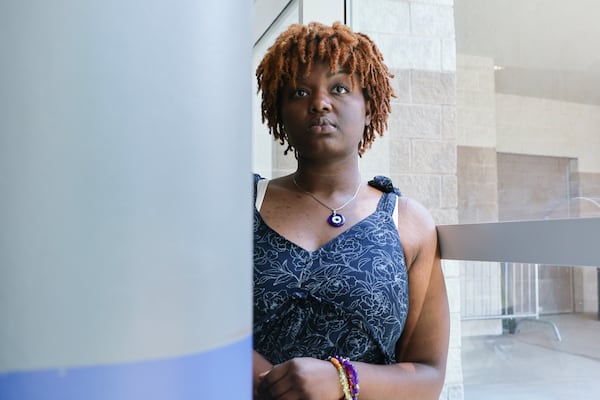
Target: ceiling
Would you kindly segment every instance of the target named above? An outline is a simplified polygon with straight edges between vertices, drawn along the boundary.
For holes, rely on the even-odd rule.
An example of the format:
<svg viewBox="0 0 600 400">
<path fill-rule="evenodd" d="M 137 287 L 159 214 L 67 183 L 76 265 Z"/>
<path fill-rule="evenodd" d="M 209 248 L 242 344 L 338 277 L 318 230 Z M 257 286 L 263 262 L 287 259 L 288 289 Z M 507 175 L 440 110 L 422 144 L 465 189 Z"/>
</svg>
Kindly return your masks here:
<svg viewBox="0 0 600 400">
<path fill-rule="evenodd" d="M 501 69 L 496 72 L 496 92 L 562 100 L 572 102 L 600 105 L 600 0 L 454 0 L 455 12 L 457 53 L 490 57 Z"/>
</svg>

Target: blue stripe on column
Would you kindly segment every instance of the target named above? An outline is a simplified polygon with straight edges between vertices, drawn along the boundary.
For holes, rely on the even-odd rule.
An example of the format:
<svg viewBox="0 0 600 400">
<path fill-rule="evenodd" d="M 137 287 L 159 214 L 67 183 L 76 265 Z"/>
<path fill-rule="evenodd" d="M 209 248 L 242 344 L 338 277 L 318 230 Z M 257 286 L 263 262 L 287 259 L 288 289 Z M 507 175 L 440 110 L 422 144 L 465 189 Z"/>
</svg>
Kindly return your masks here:
<svg viewBox="0 0 600 400">
<path fill-rule="evenodd" d="M 115 365 L 86 367 L 58 370 L 0 373 L 0 400 L 36 400 L 40 399 L 65 400 L 105 400 L 160 399 L 179 400 L 183 399 L 206 400 L 237 400 L 252 399 L 251 380 L 251 336 L 228 346 L 197 354 L 174 358 Z"/>
</svg>

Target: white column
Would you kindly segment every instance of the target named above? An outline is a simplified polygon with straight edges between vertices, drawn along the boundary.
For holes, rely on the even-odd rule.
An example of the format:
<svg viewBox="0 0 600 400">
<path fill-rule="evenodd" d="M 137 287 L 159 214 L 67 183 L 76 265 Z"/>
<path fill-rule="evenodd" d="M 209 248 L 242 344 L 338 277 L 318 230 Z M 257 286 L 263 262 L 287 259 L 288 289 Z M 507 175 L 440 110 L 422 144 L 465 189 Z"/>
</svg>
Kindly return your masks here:
<svg viewBox="0 0 600 400">
<path fill-rule="evenodd" d="M 0 272 L 0 399 L 251 399 L 251 181 L 250 166 L 251 112 L 251 3 L 232 0 L 215 2 L 142 0 L 40 1 L 2 0 L 0 10 Z"/>
</svg>

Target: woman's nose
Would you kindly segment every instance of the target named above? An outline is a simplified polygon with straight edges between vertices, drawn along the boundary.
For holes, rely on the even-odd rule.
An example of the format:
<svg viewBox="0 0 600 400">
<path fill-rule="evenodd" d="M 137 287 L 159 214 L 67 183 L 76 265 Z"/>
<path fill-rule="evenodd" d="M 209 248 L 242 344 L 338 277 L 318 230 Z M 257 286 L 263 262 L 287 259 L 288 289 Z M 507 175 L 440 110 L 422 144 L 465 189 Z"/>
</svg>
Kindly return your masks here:
<svg viewBox="0 0 600 400">
<path fill-rule="evenodd" d="M 311 112 L 316 113 L 326 112 L 331 111 L 331 103 L 329 95 L 323 91 L 319 91 L 314 94 L 311 104 Z"/>
</svg>

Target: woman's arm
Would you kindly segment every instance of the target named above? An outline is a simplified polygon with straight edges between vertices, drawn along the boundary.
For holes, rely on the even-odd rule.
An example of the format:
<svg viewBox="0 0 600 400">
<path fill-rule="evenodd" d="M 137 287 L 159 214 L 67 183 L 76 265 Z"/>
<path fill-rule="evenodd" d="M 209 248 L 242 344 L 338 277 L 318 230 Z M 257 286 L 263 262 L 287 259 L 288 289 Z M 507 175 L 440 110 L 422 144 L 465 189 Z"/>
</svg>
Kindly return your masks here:
<svg viewBox="0 0 600 400">
<path fill-rule="evenodd" d="M 409 311 L 402 335 L 396 347 L 397 364 L 390 367 L 400 370 L 391 372 L 391 376 L 379 376 L 378 380 L 384 379 L 390 383 L 389 388 L 393 393 L 400 393 L 395 396 L 385 393 L 372 397 L 380 399 L 392 398 L 403 399 L 437 399 L 444 383 L 449 339 L 449 312 L 446 288 L 441 266 L 438 238 L 435 223 L 428 210 L 419 203 L 411 199 L 401 198 L 399 202 L 398 219 L 399 234 L 403 245 L 408 271 L 409 293 Z M 369 379 L 369 370 L 365 370 L 364 388 L 366 394 L 373 379 Z M 385 390 L 389 385 L 383 385 L 379 381 L 379 390 Z M 371 397 L 364 396 L 363 400 Z"/>
<path fill-rule="evenodd" d="M 357 362 L 352 363 L 358 373 L 361 400 L 437 399 L 444 383 L 449 333 L 449 316 L 447 296 L 442 272 L 435 224 L 428 211 L 416 201 L 401 199 L 399 209 L 399 231 L 405 253 L 409 277 L 409 311 L 403 333 L 396 347 L 398 364 L 388 365 L 376 365 Z M 297 358 L 275 366 L 264 378 L 260 386 L 261 399 L 301 399 L 336 400 L 342 397 L 341 387 L 334 367 L 327 361 L 305 358 Z"/>
<path fill-rule="evenodd" d="M 420 224 L 411 224 L 415 230 L 408 232 L 405 225 L 400 225 L 401 236 L 405 249 L 409 274 L 409 312 L 402 336 L 396 347 L 398 364 L 387 366 L 363 365 L 356 362 L 361 384 L 361 399 L 438 399 L 444 382 L 449 338 L 449 310 L 444 278 L 442 273 L 435 225 L 428 213 L 423 210 L 411 212 L 411 217 L 405 215 L 398 218 L 419 218 Z M 421 208 L 421 206 L 409 204 L 408 208 Z"/>
</svg>

